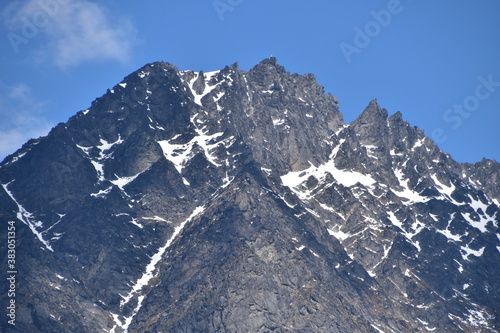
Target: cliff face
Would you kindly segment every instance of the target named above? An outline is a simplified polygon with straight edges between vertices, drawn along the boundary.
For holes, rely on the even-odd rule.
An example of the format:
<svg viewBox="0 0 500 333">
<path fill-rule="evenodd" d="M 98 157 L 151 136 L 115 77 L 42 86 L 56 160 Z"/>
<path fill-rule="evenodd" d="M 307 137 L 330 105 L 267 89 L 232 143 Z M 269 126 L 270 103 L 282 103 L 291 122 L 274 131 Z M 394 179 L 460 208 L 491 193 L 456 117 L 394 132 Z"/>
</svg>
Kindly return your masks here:
<svg viewBox="0 0 500 333">
<path fill-rule="evenodd" d="M 169 64 L 159 62 L 144 66 L 64 124 L 57 125 L 47 137 L 30 141 L 0 164 L 0 236 L 6 239 L 8 222 L 16 224 L 17 303 L 15 328 L 2 320 L 2 328 L 16 332 L 285 332 L 402 332 L 435 331 L 493 332 L 499 329 L 500 289 L 499 164 L 487 159 L 473 165 L 456 163 L 419 130 L 405 122 L 399 112 L 391 116 L 373 100 L 355 121 L 345 125 L 335 97 L 325 93 L 312 75 L 290 74 L 271 57 L 246 72 L 234 65 L 212 73 L 181 71 Z M 0 304 L 8 306 L 8 286 L 1 287 Z M 2 255 L 2 271 L 9 271 L 6 256 Z M 7 254 L 7 242 L 1 243 L 1 252 Z"/>
</svg>

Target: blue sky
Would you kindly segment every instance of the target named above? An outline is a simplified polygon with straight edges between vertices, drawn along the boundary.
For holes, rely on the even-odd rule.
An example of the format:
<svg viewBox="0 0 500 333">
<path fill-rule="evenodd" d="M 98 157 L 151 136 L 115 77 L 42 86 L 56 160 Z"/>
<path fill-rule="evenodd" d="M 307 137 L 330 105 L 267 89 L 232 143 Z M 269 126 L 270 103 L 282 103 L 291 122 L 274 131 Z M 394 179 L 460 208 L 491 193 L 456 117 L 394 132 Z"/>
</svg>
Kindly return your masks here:
<svg viewBox="0 0 500 333">
<path fill-rule="evenodd" d="M 210 71 L 238 62 L 242 69 L 246 70 L 273 54 L 290 73 L 314 73 L 319 83 L 339 99 L 346 122 L 352 121 L 374 97 L 390 114 L 401 111 L 405 120 L 422 129 L 446 152 L 460 162 L 475 162 L 484 157 L 500 161 L 500 2 L 496 0 L 471 1 L 461 0 L 356 0 L 277 1 L 251 0 L 180 0 L 156 1 L 25 0 L 4 2 L 0 8 L 0 159 L 13 152 L 30 138 L 44 135 L 59 122 L 64 122 L 78 111 L 88 108 L 91 102 L 132 72 L 147 63 L 160 60 L 172 63 L 182 70 L 188 69 Z"/>
</svg>

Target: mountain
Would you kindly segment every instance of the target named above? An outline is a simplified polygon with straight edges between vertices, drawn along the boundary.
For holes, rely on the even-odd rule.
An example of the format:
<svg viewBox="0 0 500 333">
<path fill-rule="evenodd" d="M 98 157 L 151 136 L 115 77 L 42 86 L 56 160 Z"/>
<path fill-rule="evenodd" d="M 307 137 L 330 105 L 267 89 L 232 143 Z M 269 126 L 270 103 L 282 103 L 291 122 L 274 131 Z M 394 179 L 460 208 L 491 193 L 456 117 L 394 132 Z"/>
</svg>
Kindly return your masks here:
<svg viewBox="0 0 500 333">
<path fill-rule="evenodd" d="M 45 137 L 30 141 L 0 164 L 0 236 L 9 242 L 1 242 L 1 271 L 16 280 L 1 284 L 0 303 L 5 310 L 13 299 L 16 307 L 0 320 L 4 332 L 432 332 L 496 332 L 500 330 L 500 164 L 488 159 L 475 164 L 460 164 L 438 148 L 421 130 L 406 123 L 399 111 L 391 116 L 373 99 L 355 121 L 345 124 L 336 98 L 325 92 L 312 75 L 290 74 L 271 57 L 245 72 L 235 64 L 215 72 L 179 71 L 175 66 L 162 62 L 151 63 L 133 73 L 66 122 L 58 125 Z M 16 239 L 14 251 L 9 239 Z"/>
</svg>

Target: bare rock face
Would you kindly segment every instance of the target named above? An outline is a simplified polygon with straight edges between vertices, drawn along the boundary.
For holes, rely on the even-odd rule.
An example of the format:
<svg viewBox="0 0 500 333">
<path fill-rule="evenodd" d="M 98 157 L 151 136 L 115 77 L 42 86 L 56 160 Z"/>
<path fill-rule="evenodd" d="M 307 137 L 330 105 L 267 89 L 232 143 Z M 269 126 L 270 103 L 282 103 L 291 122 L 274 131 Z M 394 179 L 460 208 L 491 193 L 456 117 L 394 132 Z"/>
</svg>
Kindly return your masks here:
<svg viewBox="0 0 500 333">
<path fill-rule="evenodd" d="M 354 122 L 345 125 L 336 98 L 325 92 L 312 75 L 290 74 L 273 57 L 244 72 L 235 64 L 215 72 L 180 71 L 173 65 L 161 62 L 149 64 L 130 75 L 67 122 L 56 126 L 47 137 L 31 140 L 0 164 L 0 237 L 7 239 L 8 225 L 16 225 L 16 326 L 9 324 L 5 315 L 0 321 L 1 331 L 14 332 L 482 332 L 500 331 L 500 212 L 500 165 L 488 159 L 475 164 L 459 164 L 441 150 L 417 128 L 409 126 L 399 111 L 391 116 L 373 100 Z M 8 272 L 7 242 L 0 243 L 2 272 Z M 1 284 L 0 303 L 4 310 L 10 301 L 7 284 Z"/>
</svg>

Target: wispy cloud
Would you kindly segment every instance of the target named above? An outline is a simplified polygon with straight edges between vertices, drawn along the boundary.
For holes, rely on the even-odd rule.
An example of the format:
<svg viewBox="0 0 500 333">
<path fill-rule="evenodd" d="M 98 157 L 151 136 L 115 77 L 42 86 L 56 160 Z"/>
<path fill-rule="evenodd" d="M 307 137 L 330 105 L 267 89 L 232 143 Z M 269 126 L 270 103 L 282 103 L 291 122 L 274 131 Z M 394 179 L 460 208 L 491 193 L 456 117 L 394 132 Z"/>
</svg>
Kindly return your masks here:
<svg viewBox="0 0 500 333">
<path fill-rule="evenodd" d="M 85 62 L 96 61 L 115 61 L 126 62 L 130 57 L 136 38 L 136 30 L 128 18 L 110 12 L 104 5 L 86 0 L 29 0 L 27 1 L 16 1 L 7 6 L 2 13 L 5 23 L 10 31 L 9 39 L 14 50 L 20 52 L 29 48 L 32 41 L 38 38 L 44 38 L 43 43 L 33 43 L 37 47 L 35 54 L 38 60 L 54 62 L 59 68 L 64 69 L 75 66 Z"/>
<path fill-rule="evenodd" d="M 0 162 L 6 156 L 14 152 L 30 139 L 39 137 L 47 134 L 54 124 L 49 121 L 44 115 L 48 103 L 37 100 L 33 95 L 30 88 L 24 83 L 8 86 L 0 82 Z"/>
</svg>

